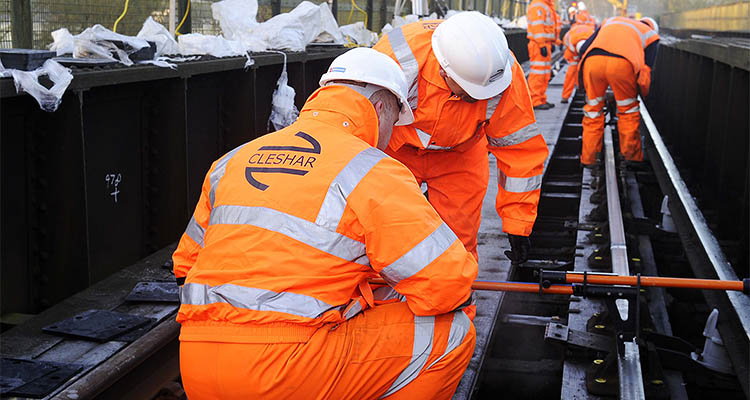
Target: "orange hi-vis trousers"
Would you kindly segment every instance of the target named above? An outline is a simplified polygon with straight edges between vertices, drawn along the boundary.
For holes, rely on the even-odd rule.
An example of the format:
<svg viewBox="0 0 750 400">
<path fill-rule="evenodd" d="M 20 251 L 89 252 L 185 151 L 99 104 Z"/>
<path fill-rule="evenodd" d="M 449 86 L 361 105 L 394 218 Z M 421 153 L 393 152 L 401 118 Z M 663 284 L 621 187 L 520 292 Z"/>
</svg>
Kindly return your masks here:
<svg viewBox="0 0 750 400">
<path fill-rule="evenodd" d="M 569 99 L 573 93 L 573 89 L 577 86 L 578 76 L 578 66 L 579 60 L 574 61 L 570 62 L 566 72 L 563 88 L 562 95 L 562 99 Z"/>
<path fill-rule="evenodd" d="M 451 399 L 473 353 L 476 335 L 473 324 L 462 310 L 436 316 L 415 316 L 404 302 L 397 301 L 375 306 L 340 324 L 317 328 L 307 342 L 262 342 L 267 338 L 273 341 L 273 334 L 264 336 L 255 343 L 194 342 L 182 341 L 180 346 L 181 374 L 187 397 L 192 400 L 213 399 L 229 400 L 234 399 L 376 399 L 384 397 L 390 399 Z"/>
<path fill-rule="evenodd" d="M 608 86 L 612 88 L 617 105 L 618 125 L 620 150 L 626 160 L 637 161 L 643 160 L 639 127 L 640 119 L 637 82 L 637 78 L 629 61 L 623 58 L 601 55 L 587 57 L 584 63 L 583 70 L 583 80 L 587 98 L 584 107 L 582 148 L 581 163 L 588 165 L 596 163 L 596 153 L 601 152 L 605 118 L 603 114 L 604 100 L 605 93 Z"/>
<path fill-rule="evenodd" d="M 427 183 L 429 202 L 445 222 L 461 241 L 466 249 L 478 260 L 477 245 L 477 237 L 481 221 L 481 211 L 489 180 L 489 162 L 486 137 L 482 139 L 462 152 L 452 151 L 421 150 L 406 144 L 394 153 L 389 147 L 385 152 L 409 168 L 419 184 Z"/>
<path fill-rule="evenodd" d="M 551 61 L 551 46 L 548 44 L 541 46 L 534 40 L 529 40 L 528 45 L 528 49 L 530 60 L 530 68 L 528 77 L 528 81 L 532 102 L 532 106 L 538 106 L 547 102 L 546 92 L 551 75 L 552 64 Z M 547 48 L 547 56 L 543 58 L 541 51 L 542 46 Z"/>
</svg>

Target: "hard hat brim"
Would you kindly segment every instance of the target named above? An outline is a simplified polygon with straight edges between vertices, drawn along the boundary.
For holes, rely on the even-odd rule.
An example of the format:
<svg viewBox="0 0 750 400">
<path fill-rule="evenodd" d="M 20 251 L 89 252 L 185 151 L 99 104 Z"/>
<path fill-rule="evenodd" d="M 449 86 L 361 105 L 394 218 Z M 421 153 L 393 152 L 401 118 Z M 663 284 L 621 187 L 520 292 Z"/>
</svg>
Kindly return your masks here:
<svg viewBox="0 0 750 400">
<path fill-rule="evenodd" d="M 471 97 L 478 100 L 485 100 L 497 96 L 508 88 L 512 80 L 512 70 L 514 61 L 514 57 L 508 57 L 505 68 L 505 72 L 502 77 L 486 86 L 476 85 L 452 73 L 452 70 L 446 69 L 446 73 Z"/>
</svg>

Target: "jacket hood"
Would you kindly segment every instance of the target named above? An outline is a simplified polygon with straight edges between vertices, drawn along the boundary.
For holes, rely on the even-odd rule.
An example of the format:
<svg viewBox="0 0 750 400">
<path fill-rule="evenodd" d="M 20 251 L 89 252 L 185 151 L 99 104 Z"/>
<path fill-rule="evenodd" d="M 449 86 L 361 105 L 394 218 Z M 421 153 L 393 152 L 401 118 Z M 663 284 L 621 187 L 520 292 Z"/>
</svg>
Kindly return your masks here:
<svg viewBox="0 0 750 400">
<path fill-rule="evenodd" d="M 378 141 L 378 117 L 371 102 L 361 94 L 348 87 L 336 85 L 330 85 L 319 88 L 310 96 L 300 112 L 300 119 L 314 118 L 314 119 L 348 132 L 376 148 Z"/>
</svg>

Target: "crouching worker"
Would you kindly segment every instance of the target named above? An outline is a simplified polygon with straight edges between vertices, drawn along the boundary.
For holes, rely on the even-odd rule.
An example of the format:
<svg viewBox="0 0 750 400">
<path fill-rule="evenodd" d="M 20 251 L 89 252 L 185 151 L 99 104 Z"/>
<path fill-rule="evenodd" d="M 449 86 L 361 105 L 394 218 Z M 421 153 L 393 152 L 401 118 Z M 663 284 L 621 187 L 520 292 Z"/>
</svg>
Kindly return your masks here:
<svg viewBox="0 0 750 400">
<path fill-rule="evenodd" d="M 414 119 L 406 100 L 408 88 L 402 70 L 391 58 L 372 49 L 356 48 L 337 57 L 319 83 L 323 86 L 309 97 L 294 125 L 239 146 L 215 162 L 206 175 L 197 207 L 172 258 L 182 300 L 177 319 L 181 323 L 180 356 L 182 380 L 189 399 L 447 399 L 451 397 L 474 351 L 475 331 L 470 316 L 471 285 L 477 274 L 477 262 L 424 198 L 410 170 L 381 151 L 389 144 L 393 125 L 409 125 Z M 368 278 L 383 277 L 391 286 L 370 287 Z"/>
</svg>

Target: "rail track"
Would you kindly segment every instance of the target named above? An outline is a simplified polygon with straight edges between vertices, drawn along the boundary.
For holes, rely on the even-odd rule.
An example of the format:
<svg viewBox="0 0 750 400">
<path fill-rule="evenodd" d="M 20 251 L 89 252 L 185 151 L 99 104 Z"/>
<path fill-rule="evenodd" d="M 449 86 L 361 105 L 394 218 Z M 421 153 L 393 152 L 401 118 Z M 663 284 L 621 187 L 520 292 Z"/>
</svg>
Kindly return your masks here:
<svg viewBox="0 0 750 400">
<path fill-rule="evenodd" d="M 620 398 L 697 399 L 719 395 L 727 399 L 748 397 L 750 322 L 750 297 L 739 293 L 643 287 L 622 299 L 591 292 L 585 296 L 515 293 L 483 298 L 497 304 L 478 314 L 491 319 L 482 335 L 482 344 L 455 398 L 496 398 L 498 393 L 511 398 L 550 398 L 579 399 Z M 579 165 L 583 96 L 577 93 L 561 121 L 543 181 L 539 215 L 532 236 L 532 251 L 529 262 L 511 266 L 506 278 L 515 281 L 538 282 L 540 270 L 651 276 L 673 276 L 733 280 L 747 277 L 746 267 L 731 265 L 702 215 L 643 104 L 641 108 L 647 163 L 628 163 L 618 158 L 616 125 L 611 123 L 606 127 L 605 153 L 598 168 L 584 169 Z M 174 298 L 131 298 L 138 282 L 170 282 L 170 246 L 38 315 L 34 320 L 3 333 L 3 396 L 63 399 L 109 398 L 130 399 L 153 398 L 161 388 L 179 377 L 177 334 L 180 327 L 173 321 L 177 305 Z M 91 308 L 140 316 L 148 320 L 134 329 L 141 334 L 122 333 L 86 340 L 77 332 L 53 335 L 50 328 Z M 716 325 L 727 355 L 719 354 L 719 362 L 700 358 L 705 339 L 703 332 L 713 308 L 720 310 Z M 488 245 L 499 246 L 502 238 L 487 236 Z M 92 322 L 104 328 L 110 322 Z M 9 367 L 18 374 L 7 374 Z"/>
</svg>

